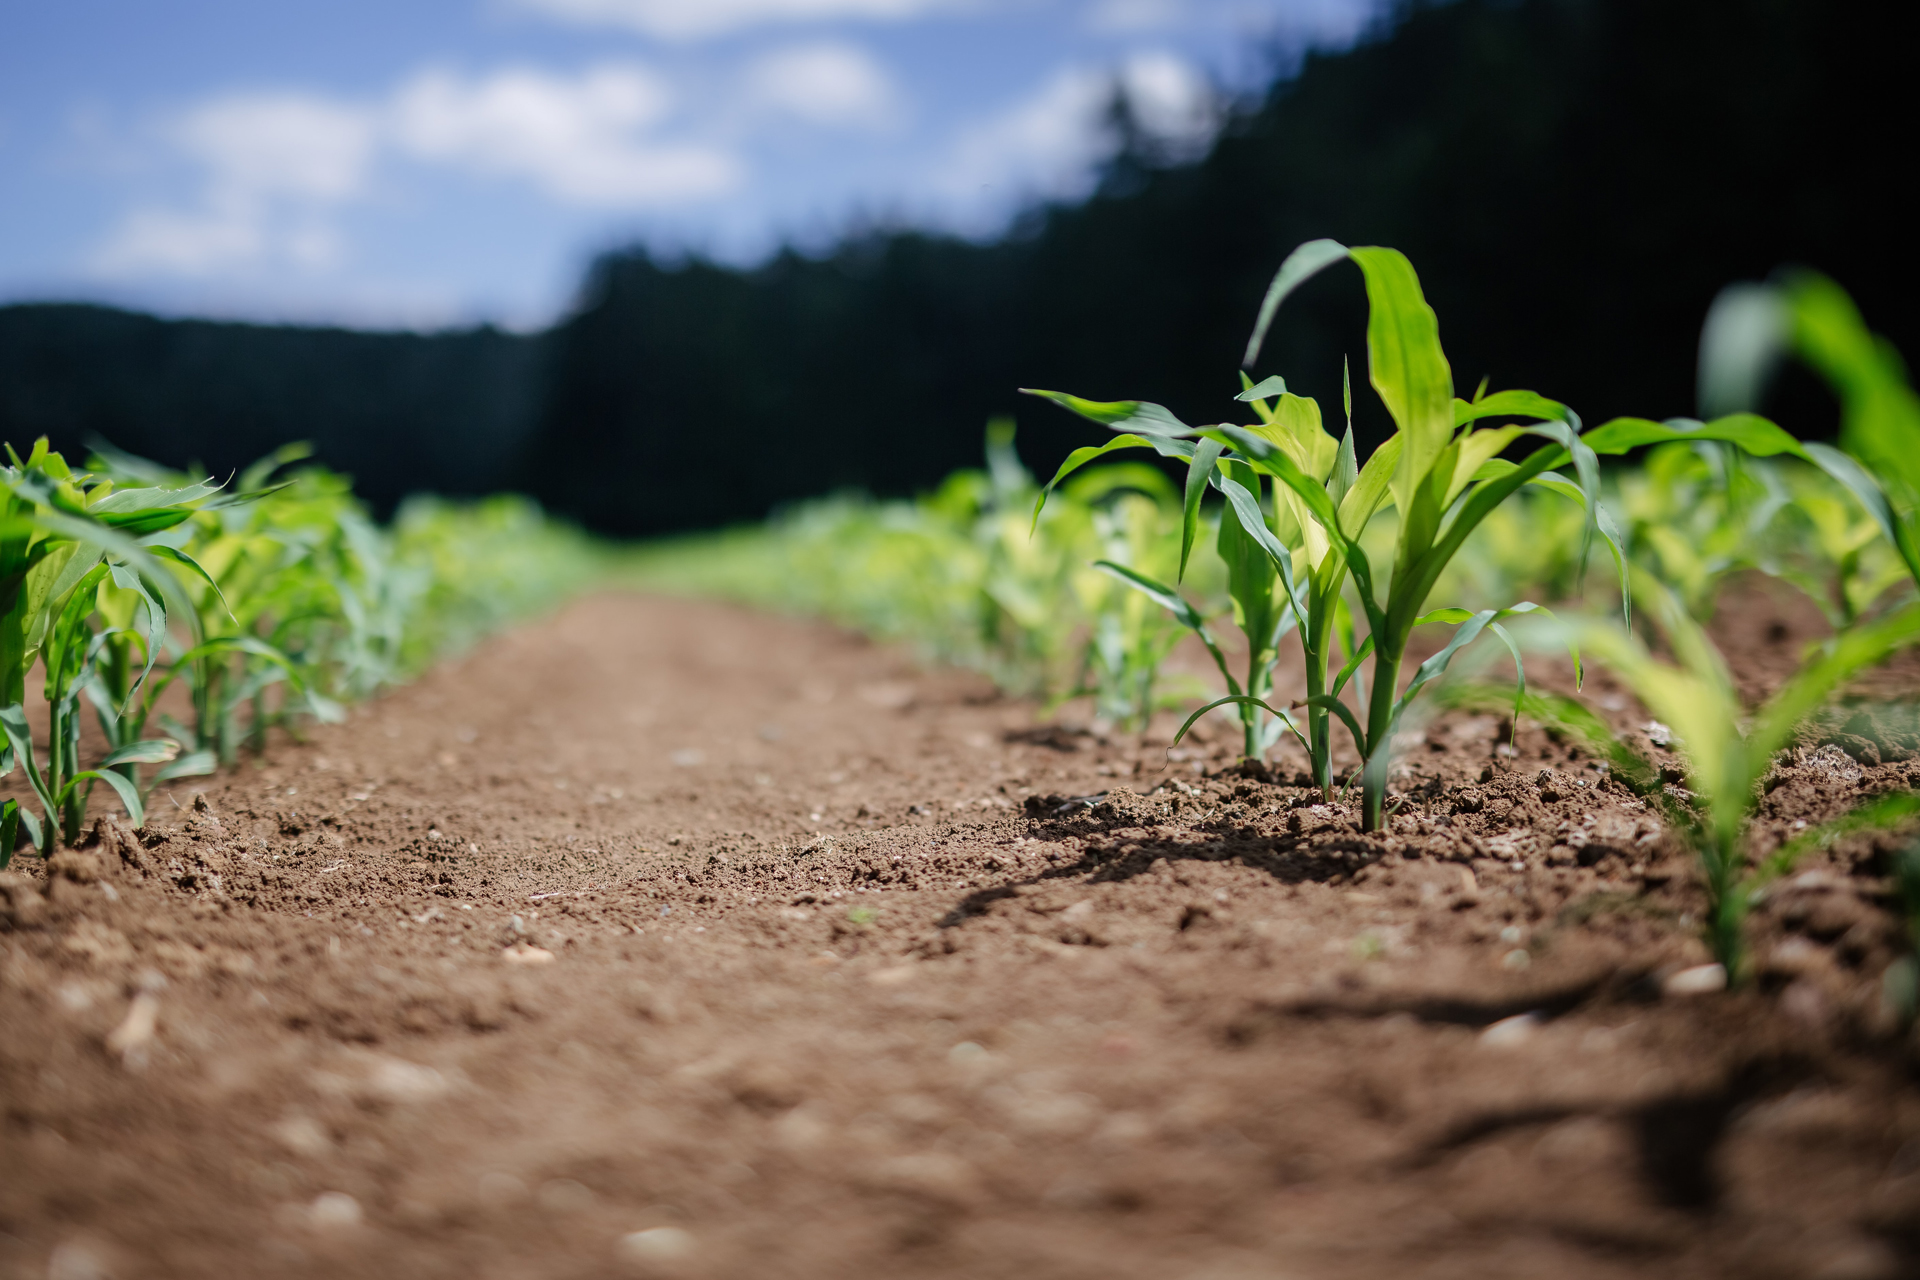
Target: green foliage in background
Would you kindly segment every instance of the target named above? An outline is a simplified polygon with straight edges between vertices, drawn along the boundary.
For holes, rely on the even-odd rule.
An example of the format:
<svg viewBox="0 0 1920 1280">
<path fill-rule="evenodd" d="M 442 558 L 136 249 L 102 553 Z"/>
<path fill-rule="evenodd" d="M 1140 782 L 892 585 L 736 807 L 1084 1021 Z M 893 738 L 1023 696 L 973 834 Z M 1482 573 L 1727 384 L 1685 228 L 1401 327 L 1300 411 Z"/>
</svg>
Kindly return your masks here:
<svg viewBox="0 0 1920 1280">
<path fill-rule="evenodd" d="M 981 670 L 1010 692 L 1056 704 L 1070 697 L 1091 696 L 1098 717 L 1118 729 L 1142 728 L 1155 709 L 1171 705 L 1192 690 L 1168 690 L 1160 672 L 1182 629 L 1128 585 L 1132 575 L 1171 576 L 1181 502 L 1164 474 L 1141 464 L 1118 464 L 1091 470 L 1068 485 L 1034 518 L 1039 489 L 1014 452 L 1012 423 L 997 419 L 987 430 L 987 468 L 954 473 L 939 489 L 916 500 L 883 502 L 848 495 L 799 504 L 762 526 L 655 544 L 629 559 L 630 580 L 654 589 L 727 598 L 782 611 L 822 616 L 880 638 L 908 642 L 926 659 Z M 1217 574 L 1203 580 L 1203 595 L 1219 596 Z"/>
<path fill-rule="evenodd" d="M 0 866 L 6 863 L 22 830 L 43 854 L 77 838 L 93 784 L 109 786 L 138 825 L 152 786 L 231 764 L 245 744 L 263 751 L 270 728 L 341 717 L 343 702 L 368 696 L 498 626 L 550 605 L 605 573 L 609 561 L 596 544 L 516 497 L 463 505 L 415 499 L 386 530 L 371 521 L 344 478 L 315 466 L 280 475 L 307 455 L 303 447 L 281 449 L 226 485 L 170 471 L 102 447 L 78 473 L 43 442 L 0 472 L 7 507 L 0 523 L 0 680 L 1 776 L 19 766 L 41 810 L 38 815 L 10 799 L 0 806 Z M 44 750 L 37 750 L 26 709 L 29 676 L 37 667 L 49 716 Z M 105 743 L 102 760 L 82 769 L 81 702 L 90 702 Z"/>
</svg>

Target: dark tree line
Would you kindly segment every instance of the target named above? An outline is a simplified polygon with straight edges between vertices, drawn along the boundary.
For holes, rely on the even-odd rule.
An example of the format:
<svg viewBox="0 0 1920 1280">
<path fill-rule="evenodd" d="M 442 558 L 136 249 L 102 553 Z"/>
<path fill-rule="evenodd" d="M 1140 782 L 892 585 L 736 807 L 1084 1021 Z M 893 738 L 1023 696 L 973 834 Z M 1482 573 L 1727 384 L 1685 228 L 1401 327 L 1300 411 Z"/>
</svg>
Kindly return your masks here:
<svg viewBox="0 0 1920 1280">
<path fill-rule="evenodd" d="M 574 314 L 538 339 L 482 332 L 416 337 L 168 323 L 87 309 L 0 310 L 0 427 L 9 438 L 94 431 L 158 456 L 232 465 L 284 438 L 308 437 L 382 499 L 407 484 L 453 491 L 517 487 L 608 533 L 645 534 L 752 518 L 783 501 L 846 486 L 906 493 L 976 459 L 987 416 L 1015 411 L 1028 462 L 1046 468 L 1098 430 L 1014 393 L 1021 384 L 1160 400 L 1191 421 L 1231 417 L 1237 358 L 1265 282 L 1288 248 L 1315 235 L 1397 246 L 1411 255 L 1437 308 L 1459 385 L 1528 386 L 1572 403 L 1591 423 L 1619 413 L 1690 413 L 1697 326 L 1719 287 L 1794 262 L 1822 267 L 1853 290 L 1873 323 L 1909 352 L 1920 348 L 1920 261 L 1912 249 L 1905 159 L 1916 113 L 1903 66 L 1916 22 L 1910 10 L 1839 0 L 1463 0 L 1405 8 L 1355 50 L 1315 56 L 1237 113 L 1204 159 L 1176 166 L 1130 145 L 1086 203 L 1037 209 L 991 245 L 913 232 L 863 234 L 820 258 L 787 252 L 753 271 L 658 259 L 639 248 L 596 263 Z M 1366 377 L 1358 274 L 1342 268 L 1313 283 L 1285 310 L 1262 363 L 1337 412 L 1341 357 Z M 1773 408 L 1803 433 L 1825 430 L 1834 413 L 1808 381 L 1785 380 Z M 1366 394 L 1355 396 L 1363 438 L 1378 439 L 1386 426 Z"/>
<path fill-rule="evenodd" d="M 38 304 L 0 308 L 0 437 L 21 449 L 42 434 L 77 464 L 95 438 L 178 467 L 198 463 L 223 476 L 290 441 L 312 441 L 323 460 L 355 476 L 359 490 L 383 511 L 417 488 L 472 495 L 509 487 L 541 408 L 547 340 L 486 329 L 429 335 L 167 320 L 92 305 Z"/>
</svg>

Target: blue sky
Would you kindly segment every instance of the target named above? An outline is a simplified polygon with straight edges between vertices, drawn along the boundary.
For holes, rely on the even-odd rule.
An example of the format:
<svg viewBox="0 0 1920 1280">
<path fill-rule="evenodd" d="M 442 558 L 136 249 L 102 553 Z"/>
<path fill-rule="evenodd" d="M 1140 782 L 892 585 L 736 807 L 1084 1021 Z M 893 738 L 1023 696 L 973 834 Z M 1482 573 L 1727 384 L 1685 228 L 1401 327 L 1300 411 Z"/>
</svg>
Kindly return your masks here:
<svg viewBox="0 0 1920 1280">
<path fill-rule="evenodd" d="M 1340 46 L 1365 25 L 1375 0 L 383 0 L 63 0 L 53 5 L 10 4 L 0 16 L 0 301 L 78 297 L 186 314 L 426 328 L 485 320 L 530 328 L 565 310 L 593 253 L 637 240 L 748 262 L 783 239 L 818 245 L 857 222 L 907 222 L 987 236 L 1029 199 L 1080 193 L 1106 145 L 1099 114 L 1117 77 L 1158 131 L 1198 147 L 1210 133 L 1217 91 L 1256 84 L 1279 47 Z"/>
</svg>

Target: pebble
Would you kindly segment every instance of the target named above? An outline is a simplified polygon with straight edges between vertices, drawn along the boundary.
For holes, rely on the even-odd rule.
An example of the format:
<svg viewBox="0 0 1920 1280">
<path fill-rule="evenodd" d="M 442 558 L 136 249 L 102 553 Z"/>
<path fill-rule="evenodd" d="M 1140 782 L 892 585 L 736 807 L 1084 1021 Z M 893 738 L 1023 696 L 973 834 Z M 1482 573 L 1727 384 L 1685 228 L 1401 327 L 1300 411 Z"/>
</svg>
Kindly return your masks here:
<svg viewBox="0 0 1920 1280">
<path fill-rule="evenodd" d="M 1725 990 L 1727 985 L 1727 973 L 1724 967 L 1717 963 L 1709 963 L 1680 970 L 1668 976 L 1662 983 L 1662 994 L 1672 997 L 1686 997 L 1716 993 Z"/>
<path fill-rule="evenodd" d="M 111 1273 L 106 1262 L 90 1246 L 76 1242 L 67 1242 L 56 1246 L 49 1259 L 46 1273 L 49 1280 L 109 1280 Z"/>
<path fill-rule="evenodd" d="M 312 1201 L 307 1210 L 307 1217 L 310 1224 L 317 1229 L 340 1229 L 358 1227 L 363 1219 L 362 1208 L 355 1198 L 345 1192 L 323 1192 Z"/>
<path fill-rule="evenodd" d="M 1500 1048 L 1517 1045 L 1531 1038 L 1545 1020 L 1536 1012 L 1527 1012 L 1496 1021 L 1488 1026 L 1480 1033 L 1479 1043 L 1487 1047 Z"/>
<path fill-rule="evenodd" d="M 130 1063 L 143 1052 L 155 1037 L 160 1004 L 153 995 L 143 992 L 134 998 L 125 1019 L 105 1037 L 105 1048 Z"/>
<path fill-rule="evenodd" d="M 690 1233 L 680 1228 L 664 1226 L 632 1232 L 622 1237 L 619 1244 L 619 1252 L 623 1258 L 633 1262 L 648 1263 L 679 1260 L 690 1256 L 695 1250 L 696 1242 Z"/>
<path fill-rule="evenodd" d="M 525 965 L 540 965 L 550 963 L 555 960 L 554 952 L 521 941 L 505 948 L 502 953 L 503 958 L 508 964 Z"/>
</svg>

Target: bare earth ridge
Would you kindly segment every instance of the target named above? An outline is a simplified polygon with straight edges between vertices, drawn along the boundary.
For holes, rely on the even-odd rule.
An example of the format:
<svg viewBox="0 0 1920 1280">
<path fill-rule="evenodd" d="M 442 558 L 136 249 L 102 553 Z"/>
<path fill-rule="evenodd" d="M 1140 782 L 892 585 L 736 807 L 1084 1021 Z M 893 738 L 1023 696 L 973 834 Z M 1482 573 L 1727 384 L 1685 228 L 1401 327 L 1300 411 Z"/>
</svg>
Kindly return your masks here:
<svg viewBox="0 0 1920 1280">
<path fill-rule="evenodd" d="M 1232 767 L 1225 735 L 1169 761 L 1164 731 L 1143 741 L 1035 725 L 1034 708 L 829 628 L 717 606 L 609 594 L 512 633 L 232 775 L 159 795 L 146 832 L 103 821 L 90 848 L 46 866 L 23 852 L 0 898 L 0 1277 L 1075 1277 L 1231 1280 L 1366 1276 L 1783 1276 L 1862 1280 L 1920 1274 L 1920 1055 L 1880 1000 L 1880 975 L 1902 944 L 1876 839 L 1850 837 L 1766 900 L 1755 921 L 1759 981 L 1734 994 L 1707 990 L 1690 864 L 1655 814 L 1570 746 L 1524 726 L 1510 751 L 1497 717 L 1447 716 L 1409 745 L 1393 834 L 1369 837 L 1312 791 Z M 1910 750 L 1854 735 L 1796 752 L 1762 805 L 1764 840 L 1910 779 Z"/>
</svg>

